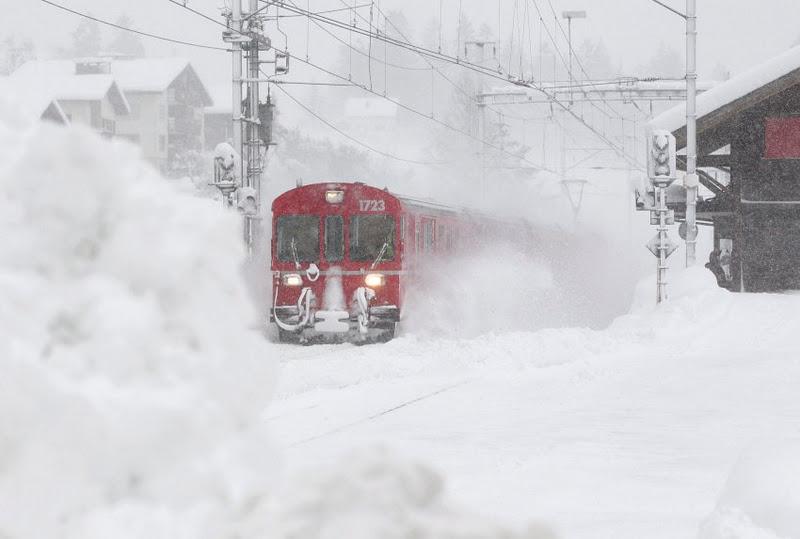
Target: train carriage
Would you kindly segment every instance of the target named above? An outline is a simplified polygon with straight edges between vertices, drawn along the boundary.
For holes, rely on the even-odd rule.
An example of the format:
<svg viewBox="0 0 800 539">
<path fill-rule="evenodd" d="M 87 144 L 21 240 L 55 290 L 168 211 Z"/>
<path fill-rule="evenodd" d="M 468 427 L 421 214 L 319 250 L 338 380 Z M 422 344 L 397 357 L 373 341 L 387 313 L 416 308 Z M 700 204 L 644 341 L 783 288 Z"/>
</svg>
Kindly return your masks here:
<svg viewBox="0 0 800 539">
<path fill-rule="evenodd" d="M 462 238 L 469 238 L 479 224 L 464 212 L 430 203 L 396 196 L 386 191 L 360 183 L 320 183 L 295 188 L 277 197 L 272 204 L 272 244 L 273 302 L 269 318 L 277 327 L 281 341 L 362 341 L 391 339 L 403 314 L 404 297 L 426 259 L 439 253 L 456 250 Z"/>
</svg>

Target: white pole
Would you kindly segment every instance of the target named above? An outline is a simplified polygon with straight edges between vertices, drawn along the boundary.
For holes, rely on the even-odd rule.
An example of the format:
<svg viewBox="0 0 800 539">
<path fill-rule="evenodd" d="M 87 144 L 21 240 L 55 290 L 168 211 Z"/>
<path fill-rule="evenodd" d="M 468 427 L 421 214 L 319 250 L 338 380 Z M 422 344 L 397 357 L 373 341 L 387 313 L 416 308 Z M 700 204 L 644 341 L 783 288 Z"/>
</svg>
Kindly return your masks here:
<svg viewBox="0 0 800 539">
<path fill-rule="evenodd" d="M 243 152 L 242 143 L 242 127 L 241 114 L 242 92 L 241 80 L 242 78 L 242 49 L 241 44 L 235 40 L 231 43 L 232 47 L 232 108 L 233 130 L 233 146 L 240 156 L 238 167 L 236 171 L 236 176 L 240 181 L 244 178 L 242 162 L 245 157 Z M 242 31 L 242 21 L 241 0 L 232 0 L 232 30 L 237 33 Z"/>
<path fill-rule="evenodd" d="M 696 114 L 696 82 L 697 78 L 696 67 L 696 0 L 686 0 L 687 41 L 686 54 L 686 87 L 687 91 L 686 114 L 686 137 L 687 159 L 686 177 L 685 181 L 687 201 L 686 208 L 686 267 L 694 266 L 696 260 L 696 239 L 697 235 L 696 220 L 696 202 L 698 190 L 698 176 L 696 170 L 697 159 Z"/>
</svg>

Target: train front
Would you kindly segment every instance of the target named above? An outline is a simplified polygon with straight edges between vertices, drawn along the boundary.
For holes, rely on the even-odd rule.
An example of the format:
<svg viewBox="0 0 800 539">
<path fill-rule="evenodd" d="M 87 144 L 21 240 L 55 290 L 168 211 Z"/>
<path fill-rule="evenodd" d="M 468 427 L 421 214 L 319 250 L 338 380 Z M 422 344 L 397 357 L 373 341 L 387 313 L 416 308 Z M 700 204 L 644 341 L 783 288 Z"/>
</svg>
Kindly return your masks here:
<svg viewBox="0 0 800 539">
<path fill-rule="evenodd" d="M 358 183 L 324 183 L 298 187 L 283 194 L 273 201 L 272 242 L 273 303 L 270 320 L 277 325 L 280 340 L 290 342 L 387 340 L 393 338 L 400 311 L 401 245 L 397 232 L 400 228 L 401 202 L 388 192 Z"/>
</svg>

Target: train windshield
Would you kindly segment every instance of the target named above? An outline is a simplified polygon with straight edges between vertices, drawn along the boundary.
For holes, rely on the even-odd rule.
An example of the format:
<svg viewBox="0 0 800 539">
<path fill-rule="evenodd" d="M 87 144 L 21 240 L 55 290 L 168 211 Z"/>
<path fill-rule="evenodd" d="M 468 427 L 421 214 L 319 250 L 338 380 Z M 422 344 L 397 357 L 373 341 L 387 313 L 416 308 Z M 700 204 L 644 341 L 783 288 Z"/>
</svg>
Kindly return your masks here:
<svg viewBox="0 0 800 539">
<path fill-rule="evenodd" d="M 277 258 L 283 262 L 317 262 L 319 258 L 319 217 L 311 215 L 290 215 L 279 217 L 277 221 Z"/>
<path fill-rule="evenodd" d="M 338 215 L 331 215 L 326 217 L 325 222 L 325 240 L 324 249 L 326 262 L 340 262 L 344 257 L 343 217 Z"/>
<path fill-rule="evenodd" d="M 358 215 L 351 217 L 349 229 L 350 235 L 350 260 L 355 261 L 386 261 L 394 259 L 395 245 L 395 221 L 392 215 Z"/>
</svg>

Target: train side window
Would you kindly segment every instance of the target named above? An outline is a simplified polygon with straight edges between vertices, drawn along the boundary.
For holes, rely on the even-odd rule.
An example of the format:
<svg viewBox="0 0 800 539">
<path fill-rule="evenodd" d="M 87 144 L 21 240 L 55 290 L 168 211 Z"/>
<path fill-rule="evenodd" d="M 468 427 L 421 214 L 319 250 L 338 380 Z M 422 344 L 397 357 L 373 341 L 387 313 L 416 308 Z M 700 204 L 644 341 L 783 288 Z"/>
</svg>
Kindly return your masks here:
<svg viewBox="0 0 800 539">
<path fill-rule="evenodd" d="M 425 221 L 423 225 L 423 251 L 427 253 L 432 251 L 434 236 L 434 225 L 433 221 Z"/>
<path fill-rule="evenodd" d="M 329 262 L 338 262 L 344 259 L 344 254 L 343 216 L 335 215 L 328 215 L 325 220 L 325 231 L 324 235 L 325 245 L 325 259 Z"/>
</svg>

